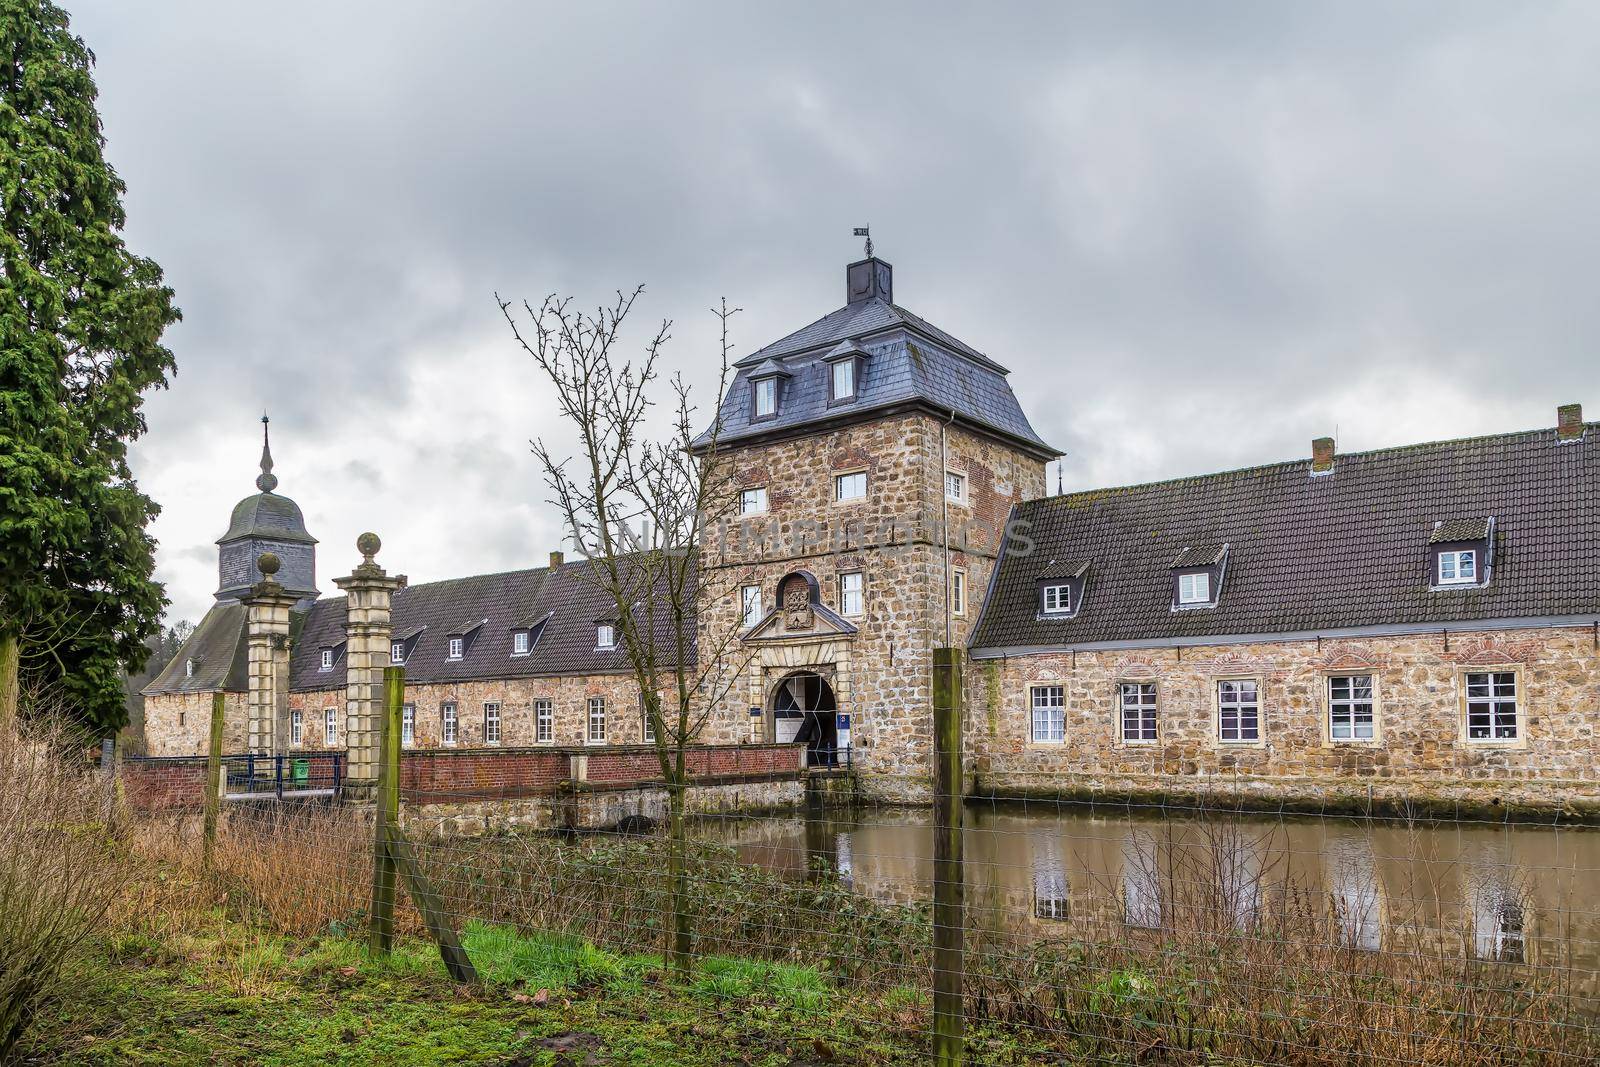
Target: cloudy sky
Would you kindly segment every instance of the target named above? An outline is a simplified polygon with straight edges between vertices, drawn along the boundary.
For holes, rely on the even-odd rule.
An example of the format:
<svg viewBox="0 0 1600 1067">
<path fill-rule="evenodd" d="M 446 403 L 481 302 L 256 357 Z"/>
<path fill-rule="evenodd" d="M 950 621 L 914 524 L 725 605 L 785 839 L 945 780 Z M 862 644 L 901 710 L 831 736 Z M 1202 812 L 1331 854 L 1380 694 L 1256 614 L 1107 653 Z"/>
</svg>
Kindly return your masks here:
<svg viewBox="0 0 1600 1067">
<path fill-rule="evenodd" d="M 349 571 L 361 529 L 384 536 L 383 563 L 418 580 L 535 564 L 561 539 L 526 440 L 560 431 L 547 396 L 497 314 L 493 293 L 535 299 L 556 290 L 592 304 L 620 286 L 647 284 L 641 315 L 677 321 L 668 364 L 706 386 L 715 355 L 709 306 L 722 296 L 743 307 L 734 338 L 745 353 L 843 304 L 843 266 L 861 250 L 850 228 L 870 223 L 879 253 L 896 265 L 896 299 L 1003 362 L 1041 436 L 1065 450 L 1068 489 L 1139 481 L 1309 455 L 1310 438 L 1337 430 L 1343 450 L 1553 424 L 1556 403 L 1579 399 L 1600 413 L 1600 309 L 1593 262 L 1600 245 L 1600 8 L 1592 4 L 1104 4 L 1100 5 L 416 3 L 63 0 L 95 53 L 110 157 L 128 184 L 129 243 L 164 265 L 186 317 L 168 336 L 181 368 L 170 390 L 153 398 L 136 472 L 165 510 L 155 529 L 174 618 L 197 618 L 216 584 L 214 540 L 255 476 L 261 410 L 271 410 L 277 472 L 320 540 L 320 582 Z"/>
</svg>

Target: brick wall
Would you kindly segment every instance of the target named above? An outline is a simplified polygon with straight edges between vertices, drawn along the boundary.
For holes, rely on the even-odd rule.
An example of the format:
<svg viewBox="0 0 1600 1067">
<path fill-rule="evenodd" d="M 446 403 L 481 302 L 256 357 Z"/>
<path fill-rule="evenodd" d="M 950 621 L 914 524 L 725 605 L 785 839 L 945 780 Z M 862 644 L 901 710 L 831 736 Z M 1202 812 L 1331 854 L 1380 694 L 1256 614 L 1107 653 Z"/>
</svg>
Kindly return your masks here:
<svg viewBox="0 0 1600 1067">
<path fill-rule="evenodd" d="M 567 751 L 549 748 L 409 751 L 401 755 L 400 786 L 402 800 L 407 803 L 445 803 L 470 799 L 522 797 L 553 792 L 559 783 L 570 777 L 570 758 Z"/>
<path fill-rule="evenodd" d="M 119 768 L 124 799 L 132 810 L 142 812 L 157 812 L 203 808 L 205 786 L 206 762 L 205 758 L 143 758 L 124 760 Z"/>
</svg>

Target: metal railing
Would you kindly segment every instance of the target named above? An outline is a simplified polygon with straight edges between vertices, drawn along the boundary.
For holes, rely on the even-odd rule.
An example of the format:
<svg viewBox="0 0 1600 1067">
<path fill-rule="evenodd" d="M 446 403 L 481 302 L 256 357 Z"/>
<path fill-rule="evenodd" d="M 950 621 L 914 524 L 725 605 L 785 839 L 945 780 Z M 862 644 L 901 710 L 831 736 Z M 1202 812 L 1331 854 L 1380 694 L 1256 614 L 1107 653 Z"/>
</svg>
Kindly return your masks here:
<svg viewBox="0 0 1600 1067">
<path fill-rule="evenodd" d="M 225 774 L 223 785 L 224 794 L 230 797 L 250 796 L 278 798 L 309 795 L 338 795 L 343 780 L 345 755 L 341 752 L 306 752 L 278 755 L 255 754 L 227 755 L 222 758 Z"/>
</svg>

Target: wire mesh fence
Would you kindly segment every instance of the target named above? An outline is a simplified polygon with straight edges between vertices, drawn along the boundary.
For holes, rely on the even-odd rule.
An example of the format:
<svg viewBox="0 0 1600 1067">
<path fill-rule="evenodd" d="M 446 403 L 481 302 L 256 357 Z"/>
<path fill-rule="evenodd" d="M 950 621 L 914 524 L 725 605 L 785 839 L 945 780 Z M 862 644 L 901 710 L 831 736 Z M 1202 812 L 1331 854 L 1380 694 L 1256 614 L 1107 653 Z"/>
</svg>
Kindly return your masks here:
<svg viewBox="0 0 1600 1067">
<path fill-rule="evenodd" d="M 964 1003 L 967 1062 L 1506 1064 L 1595 1062 L 1600 1055 L 1600 902 L 1596 902 L 1600 831 L 1564 824 L 1272 814 L 1235 810 L 1224 796 L 1204 805 L 1087 805 L 1047 800 L 967 802 L 964 813 Z M 683 849 L 692 975 L 736 1010 L 743 997 L 770 993 L 796 1011 L 841 1011 L 877 1019 L 916 1058 L 931 1048 L 934 918 L 933 814 L 925 809 L 810 808 L 795 813 L 697 815 L 676 847 L 660 824 L 638 817 L 617 828 L 578 832 L 507 825 L 467 837 L 442 831 L 455 809 L 500 802 L 498 796 L 431 783 L 426 804 L 400 804 L 414 857 L 485 981 L 516 983 L 530 961 L 559 958 L 576 987 L 668 978 L 673 899 L 668 873 L 672 848 Z M 310 935 L 340 928 L 361 934 L 371 902 L 373 835 L 369 812 L 348 805 L 231 805 L 216 847 L 216 869 L 282 928 Z M 395 917 L 399 936 L 424 934 L 422 916 L 402 892 Z"/>
</svg>

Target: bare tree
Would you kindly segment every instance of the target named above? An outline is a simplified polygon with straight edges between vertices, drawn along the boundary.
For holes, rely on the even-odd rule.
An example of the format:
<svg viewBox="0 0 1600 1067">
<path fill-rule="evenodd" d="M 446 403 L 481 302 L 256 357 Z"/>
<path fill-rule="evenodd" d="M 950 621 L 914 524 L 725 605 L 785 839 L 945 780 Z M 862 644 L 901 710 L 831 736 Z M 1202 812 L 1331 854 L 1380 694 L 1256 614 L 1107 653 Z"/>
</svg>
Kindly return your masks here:
<svg viewBox="0 0 1600 1067">
<path fill-rule="evenodd" d="M 688 752 L 746 666 L 736 624 L 716 630 L 702 623 L 698 607 L 734 593 L 697 564 L 698 533 L 725 520 L 737 497 L 733 476 L 718 456 L 719 417 L 704 435 L 695 434 L 696 409 L 681 373 L 668 379 L 671 425 L 655 440 L 649 430 L 661 354 L 670 337 L 671 320 L 664 320 L 633 360 L 621 353 L 621 333 L 643 286 L 592 313 L 574 311 L 570 300 L 550 295 L 537 308 L 523 301 L 527 323 L 521 328 L 511 302 L 497 299 L 515 338 L 551 382 L 562 414 L 578 429 L 577 455 L 566 457 L 542 437 L 530 442 L 577 549 L 588 558 L 587 577 L 612 605 L 617 633 L 637 684 L 668 795 L 668 870 L 670 910 L 664 953 L 674 970 L 686 975 L 691 965 L 692 933 L 689 915 L 685 795 L 689 780 Z M 720 323 L 721 351 L 715 411 L 719 412 L 730 369 L 729 319 L 739 311 L 724 300 L 713 311 Z"/>
</svg>

